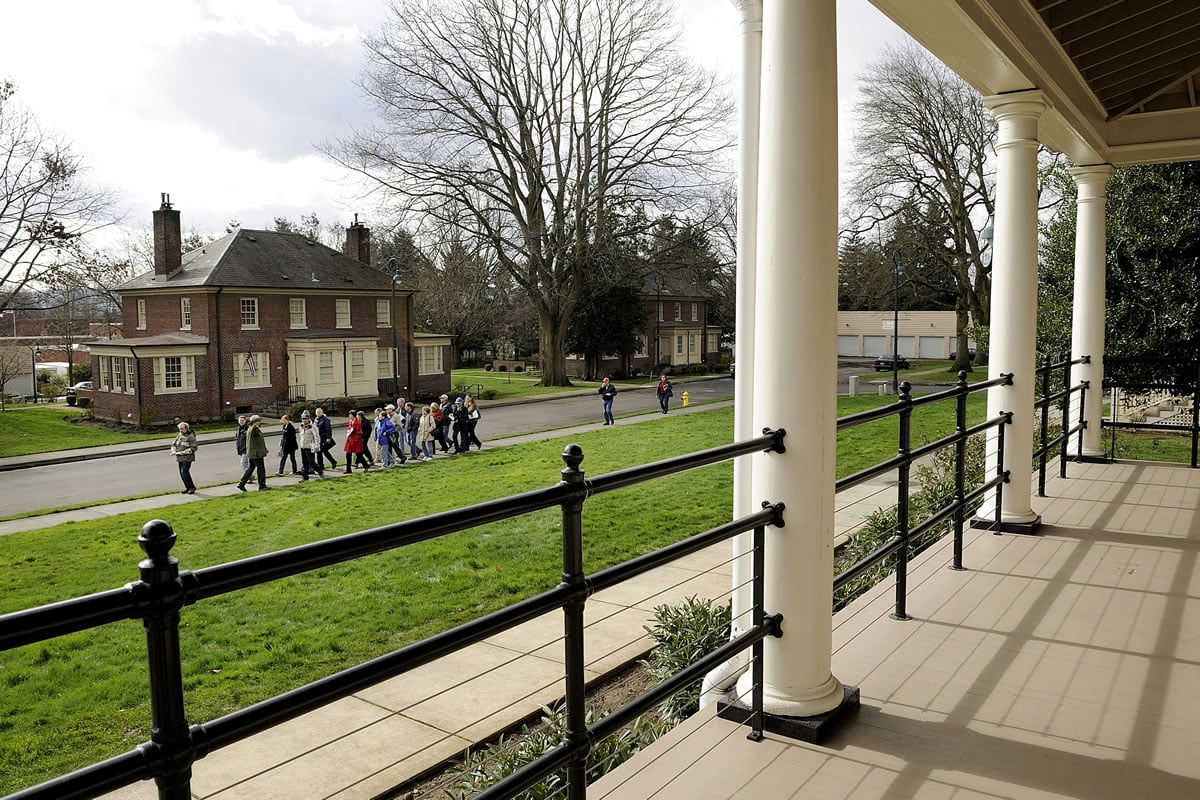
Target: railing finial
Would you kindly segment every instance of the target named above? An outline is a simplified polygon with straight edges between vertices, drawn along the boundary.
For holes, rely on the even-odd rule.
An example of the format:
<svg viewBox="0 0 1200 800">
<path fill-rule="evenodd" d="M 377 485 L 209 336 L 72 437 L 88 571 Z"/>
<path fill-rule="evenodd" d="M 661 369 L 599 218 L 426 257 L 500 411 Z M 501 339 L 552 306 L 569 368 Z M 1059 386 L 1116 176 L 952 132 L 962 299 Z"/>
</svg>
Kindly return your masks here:
<svg viewBox="0 0 1200 800">
<path fill-rule="evenodd" d="M 584 458 L 584 453 L 582 447 L 577 444 L 573 443 L 566 446 L 561 456 L 566 466 L 564 472 L 578 473 Z"/>
<path fill-rule="evenodd" d="M 143 527 L 142 531 L 137 540 L 140 547 L 150 559 L 155 560 L 167 557 L 176 540 L 176 535 L 170 524 L 163 520 L 158 519 L 147 522 Z"/>
</svg>

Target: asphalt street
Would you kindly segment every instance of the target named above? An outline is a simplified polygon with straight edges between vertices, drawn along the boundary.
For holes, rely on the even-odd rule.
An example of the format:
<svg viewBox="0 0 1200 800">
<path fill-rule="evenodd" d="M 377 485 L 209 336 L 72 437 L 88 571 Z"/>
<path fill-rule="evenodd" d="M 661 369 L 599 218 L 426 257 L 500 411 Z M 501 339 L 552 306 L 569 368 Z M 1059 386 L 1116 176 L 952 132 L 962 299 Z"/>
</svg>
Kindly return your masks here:
<svg viewBox="0 0 1200 800">
<path fill-rule="evenodd" d="M 18 469 L 0 473 L 0 516 L 91 502 L 98 503 L 120 498 L 180 489 L 180 482 L 174 458 L 169 453 L 169 440 L 163 441 L 162 450 Z M 480 406 L 483 415 L 477 431 L 485 446 L 491 440 L 550 429 L 602 421 L 599 395 L 567 397 L 513 405 Z M 242 471 L 232 441 L 202 445 L 191 473 L 198 486 L 237 482 Z M 679 406 L 683 390 L 689 391 L 692 403 L 731 398 L 734 383 L 726 377 L 675 384 L 674 405 Z M 619 426 L 622 415 L 659 408 L 652 387 L 621 390 L 613 406 Z M 268 474 L 273 476 L 278 462 L 270 455 L 267 460 Z M 274 453 L 274 439 L 267 440 Z"/>
</svg>

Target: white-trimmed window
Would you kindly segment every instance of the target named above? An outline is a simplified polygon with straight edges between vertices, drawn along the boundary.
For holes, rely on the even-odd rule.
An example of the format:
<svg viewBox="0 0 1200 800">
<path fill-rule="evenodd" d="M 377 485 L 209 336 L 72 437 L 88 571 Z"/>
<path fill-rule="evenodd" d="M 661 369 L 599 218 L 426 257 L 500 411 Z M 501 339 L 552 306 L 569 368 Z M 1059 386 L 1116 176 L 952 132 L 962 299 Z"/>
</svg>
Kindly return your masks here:
<svg viewBox="0 0 1200 800">
<path fill-rule="evenodd" d="M 389 299 L 376 299 L 377 327 L 392 327 L 391 318 L 391 303 Z"/>
<path fill-rule="evenodd" d="M 361 380 L 365 378 L 365 351 L 361 350 L 351 350 L 349 354 L 350 364 L 350 377 L 354 380 Z"/>
<path fill-rule="evenodd" d="M 334 360 L 332 351 L 320 351 L 318 354 L 319 370 L 319 382 L 323 384 L 331 384 L 334 380 Z"/>
<path fill-rule="evenodd" d="M 349 299 L 336 299 L 336 321 L 335 325 L 338 329 L 351 327 L 351 311 Z"/>
<path fill-rule="evenodd" d="M 424 346 L 418 348 L 419 362 L 419 374 L 423 375 L 440 374 L 444 371 L 443 366 L 443 348 L 439 345 L 434 346 Z"/>
<path fill-rule="evenodd" d="M 111 366 L 111 357 L 105 356 L 98 356 L 99 383 L 100 389 L 106 391 L 110 390 L 111 382 L 110 374 Z"/>
<path fill-rule="evenodd" d="M 147 321 L 146 300 L 143 298 L 138 298 L 136 304 L 136 326 L 138 330 L 145 330 L 147 326 Z"/>
<path fill-rule="evenodd" d="M 648 356 L 648 336 L 644 335 L 638 335 L 638 344 L 637 351 L 635 355 L 640 356 Z"/>
<path fill-rule="evenodd" d="M 681 335 L 676 335 L 676 354 L 681 356 L 684 352 L 684 337 Z"/>
<path fill-rule="evenodd" d="M 135 392 L 136 388 L 136 377 L 135 362 L 132 357 L 126 357 L 122 359 L 125 365 L 125 391 L 131 394 Z"/>
<path fill-rule="evenodd" d="M 682 320 L 682 304 L 679 302 L 674 302 L 674 321 L 678 322 Z"/>
<path fill-rule="evenodd" d="M 269 352 L 252 352 L 248 351 L 234 355 L 233 367 L 234 389 L 271 386 L 271 381 Z"/>
<path fill-rule="evenodd" d="M 240 323 L 242 329 L 259 329 L 259 320 L 258 299 L 255 297 L 244 297 L 240 299 Z"/>
<path fill-rule="evenodd" d="M 717 352 L 719 348 L 719 335 L 716 333 L 709 333 L 707 336 L 707 351 L 711 353 Z"/>
<path fill-rule="evenodd" d="M 195 392 L 194 357 L 190 356 L 164 356 L 153 359 L 154 369 L 154 382 L 155 394 L 165 394 Z"/>
<path fill-rule="evenodd" d="M 691 321 L 695 322 L 698 321 L 698 303 L 692 301 L 691 306 Z"/>
<path fill-rule="evenodd" d="M 306 311 L 306 302 L 304 298 L 290 298 L 289 305 L 290 329 L 302 329 L 307 328 Z"/>
<path fill-rule="evenodd" d="M 124 359 L 115 357 L 112 360 L 112 388 L 114 392 L 120 392 L 124 391 Z"/>
<path fill-rule="evenodd" d="M 393 369 L 392 348 L 380 348 L 376 350 L 377 356 L 377 375 L 381 377 L 390 377 L 393 373 Z"/>
<path fill-rule="evenodd" d="M 657 321 L 664 321 L 664 306 L 661 301 L 657 303 Z"/>
<path fill-rule="evenodd" d="M 693 333 L 688 335 L 688 341 L 689 355 L 694 354 L 698 354 L 698 335 Z"/>
<path fill-rule="evenodd" d="M 192 326 L 192 318 L 190 297 L 180 297 L 180 327 L 184 330 L 190 330 Z"/>
</svg>

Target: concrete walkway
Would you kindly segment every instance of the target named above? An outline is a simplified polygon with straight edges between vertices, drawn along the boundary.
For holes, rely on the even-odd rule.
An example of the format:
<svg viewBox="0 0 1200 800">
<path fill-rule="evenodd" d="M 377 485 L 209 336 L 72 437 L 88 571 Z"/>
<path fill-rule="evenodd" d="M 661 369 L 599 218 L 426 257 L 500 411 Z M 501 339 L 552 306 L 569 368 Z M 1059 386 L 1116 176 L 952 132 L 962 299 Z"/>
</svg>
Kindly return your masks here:
<svg viewBox="0 0 1200 800">
<path fill-rule="evenodd" d="M 193 797 L 208 800 L 326 798 L 370 800 L 459 756 L 466 749 L 538 714 L 540 706 L 557 701 L 563 690 L 562 614 L 550 614 L 414 671 L 382 683 L 201 759 L 193 766 Z M 730 546 L 720 545 L 593 596 L 586 606 L 586 669 L 591 682 L 644 656 L 651 646 L 644 627 L 652 621 L 654 607 L 696 596 L 726 599 L 731 585 Z M 233 484 L 203 489 L 195 495 L 161 495 L 1 523 L 0 534 L 47 527 L 75 519 L 157 509 L 237 492 Z M 875 509 L 894 503 L 894 484 L 878 481 L 838 496 L 836 527 L 841 540 Z M 488 449 L 596 430 L 593 423 L 488 441 Z M 153 782 L 143 782 L 106 796 L 110 800 L 153 800 L 157 795 Z M 621 418 L 618 424 L 648 424 L 659 418 L 657 413 Z M 729 402 L 675 409 L 672 413 L 687 414 L 719 407 Z"/>
</svg>

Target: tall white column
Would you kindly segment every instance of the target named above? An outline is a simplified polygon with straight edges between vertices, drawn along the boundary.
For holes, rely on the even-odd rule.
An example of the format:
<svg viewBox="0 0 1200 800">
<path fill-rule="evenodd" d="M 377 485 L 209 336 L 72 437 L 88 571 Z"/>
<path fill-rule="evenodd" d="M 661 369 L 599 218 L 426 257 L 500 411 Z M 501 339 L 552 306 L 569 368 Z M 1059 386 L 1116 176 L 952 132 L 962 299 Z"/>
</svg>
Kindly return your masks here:
<svg viewBox="0 0 1200 800">
<path fill-rule="evenodd" d="M 1036 358 L 1037 265 L 1037 159 L 1039 118 L 1048 106 L 1040 90 L 985 97 L 985 104 L 998 122 L 996 195 L 991 286 L 991 323 L 989 335 L 989 379 L 1012 372 L 1013 384 L 988 390 L 988 417 L 1012 411 L 1012 424 L 1005 429 L 1004 467 L 1010 472 L 1010 482 L 1004 487 L 1000 523 L 1017 527 L 1036 525 L 1041 519 L 1031 510 L 1031 466 Z M 994 474 L 997 435 L 993 430 L 988 439 L 989 475 Z M 987 503 L 979 516 L 994 520 L 994 504 Z"/>
<path fill-rule="evenodd" d="M 1101 164 L 1080 167 L 1070 170 L 1078 188 L 1071 357 L 1073 361 L 1087 354 L 1091 359 L 1090 364 L 1077 364 L 1072 367 L 1072 385 L 1089 382 L 1082 409 L 1083 417 L 1089 423 L 1083 434 L 1082 449 L 1077 435 L 1068 440 L 1068 452 L 1086 458 L 1103 458 L 1105 454 L 1101 435 L 1103 360 L 1105 343 L 1106 227 L 1106 184 L 1112 172 L 1112 165 Z M 1079 397 L 1074 395 L 1071 402 L 1070 423 L 1074 426 L 1081 419 Z"/>
<path fill-rule="evenodd" d="M 737 245 L 736 304 L 737 334 L 735 344 L 735 393 L 734 438 L 739 441 L 755 437 L 752 394 L 755 365 L 755 309 L 757 208 L 759 141 L 759 102 L 762 49 L 762 0 L 734 0 L 742 19 L 741 37 L 742 49 L 739 130 L 739 169 L 737 187 Z M 752 600 L 753 565 L 747 554 L 752 550 L 752 535 L 744 534 L 733 542 L 733 581 L 732 612 L 735 636 L 748 626 Z M 734 462 L 733 516 L 737 518 L 759 511 L 754 499 L 752 481 L 752 457 L 746 456 Z"/>
<path fill-rule="evenodd" d="M 764 0 L 758 208 L 754 395 L 755 427 L 785 428 L 786 453 L 755 455 L 752 478 L 754 499 L 786 503 L 784 529 L 767 528 L 766 604 L 768 611 L 782 613 L 784 637 L 765 641 L 765 711 L 779 715 L 810 718 L 840 706 L 844 688 L 831 672 L 831 612 L 836 436 L 836 396 L 830 389 L 836 378 L 837 238 L 838 172 L 836 22 L 836 0 Z"/>
</svg>

